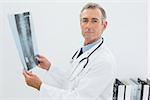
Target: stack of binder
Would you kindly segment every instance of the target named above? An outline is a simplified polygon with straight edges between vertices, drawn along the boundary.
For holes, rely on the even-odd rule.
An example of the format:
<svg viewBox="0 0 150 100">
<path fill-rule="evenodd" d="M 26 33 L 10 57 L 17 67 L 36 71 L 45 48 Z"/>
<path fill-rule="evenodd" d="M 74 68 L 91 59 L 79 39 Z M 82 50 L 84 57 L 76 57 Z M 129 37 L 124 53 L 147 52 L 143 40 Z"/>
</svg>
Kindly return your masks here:
<svg viewBox="0 0 150 100">
<path fill-rule="evenodd" d="M 113 99 L 111 100 L 150 100 L 150 80 L 148 79 L 142 79 L 138 78 L 136 79 L 120 80 L 117 78 L 116 78 L 114 83 L 113 90 Z"/>
</svg>

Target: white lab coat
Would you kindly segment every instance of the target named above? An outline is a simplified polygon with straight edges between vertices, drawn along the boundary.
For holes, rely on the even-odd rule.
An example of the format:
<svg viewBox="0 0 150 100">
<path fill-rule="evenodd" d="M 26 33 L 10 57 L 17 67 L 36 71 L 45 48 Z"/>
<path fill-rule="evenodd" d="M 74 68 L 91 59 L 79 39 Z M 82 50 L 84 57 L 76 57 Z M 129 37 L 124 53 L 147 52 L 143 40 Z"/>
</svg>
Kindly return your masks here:
<svg viewBox="0 0 150 100">
<path fill-rule="evenodd" d="M 74 73 L 72 74 L 66 74 L 70 77 L 64 78 L 62 77 L 66 75 L 64 75 L 57 72 L 57 70 L 54 70 L 53 65 L 52 67 L 49 71 L 46 79 L 50 78 L 49 79 L 51 83 L 52 84 L 48 84 L 45 80 L 42 84 L 40 90 L 40 96 L 42 100 L 112 100 L 113 86 L 113 84 L 115 76 L 115 62 L 114 58 L 109 50 L 105 45 L 104 43 L 102 44 L 100 48 L 95 51 L 89 58 L 89 61 L 85 69 L 78 75 L 78 73 L 82 70 L 83 66 L 82 62 L 77 68 L 75 67 L 78 65 L 78 64 L 81 59 L 88 56 L 100 43 L 99 43 L 95 45 L 90 49 L 77 58 L 76 58 L 79 52 L 78 52 L 74 58 L 74 59 L 71 64 L 71 70 L 67 72 Z M 73 71 L 75 68 L 77 69 L 73 72 Z"/>
</svg>

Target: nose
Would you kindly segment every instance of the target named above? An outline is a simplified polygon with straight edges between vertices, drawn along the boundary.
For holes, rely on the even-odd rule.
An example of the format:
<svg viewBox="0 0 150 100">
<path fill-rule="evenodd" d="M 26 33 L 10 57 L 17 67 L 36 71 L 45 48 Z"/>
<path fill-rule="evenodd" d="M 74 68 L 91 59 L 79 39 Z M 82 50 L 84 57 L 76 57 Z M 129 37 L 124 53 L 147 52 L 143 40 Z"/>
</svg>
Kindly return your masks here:
<svg viewBox="0 0 150 100">
<path fill-rule="evenodd" d="M 91 28 L 92 26 L 92 24 L 90 20 L 86 25 L 87 28 Z"/>
</svg>

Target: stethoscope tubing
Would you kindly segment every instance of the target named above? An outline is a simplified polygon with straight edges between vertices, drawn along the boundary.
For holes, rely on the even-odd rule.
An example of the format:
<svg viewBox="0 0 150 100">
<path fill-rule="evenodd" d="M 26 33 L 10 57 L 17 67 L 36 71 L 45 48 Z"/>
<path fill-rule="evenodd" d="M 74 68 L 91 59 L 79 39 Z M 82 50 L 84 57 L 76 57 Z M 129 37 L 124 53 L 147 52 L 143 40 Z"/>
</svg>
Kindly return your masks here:
<svg viewBox="0 0 150 100">
<path fill-rule="evenodd" d="M 75 71 L 81 62 L 85 60 L 86 58 L 87 60 L 87 61 L 80 72 L 77 74 L 78 77 L 83 70 L 84 69 L 85 69 L 89 61 L 89 57 L 99 48 L 100 48 L 104 41 L 103 37 L 102 39 L 102 42 L 91 52 L 88 56 L 80 60 L 79 62 L 71 74 L 72 77 L 72 75 Z M 74 58 L 78 51 L 73 55 L 72 60 Z"/>
</svg>

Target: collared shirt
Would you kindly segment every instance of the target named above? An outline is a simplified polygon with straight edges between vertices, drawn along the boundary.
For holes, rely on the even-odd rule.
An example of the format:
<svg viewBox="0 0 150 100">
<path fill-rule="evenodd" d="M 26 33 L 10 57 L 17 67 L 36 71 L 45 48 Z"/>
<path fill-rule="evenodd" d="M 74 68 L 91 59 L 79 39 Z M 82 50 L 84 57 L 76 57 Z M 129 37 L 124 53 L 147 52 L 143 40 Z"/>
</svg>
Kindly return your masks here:
<svg viewBox="0 0 150 100">
<path fill-rule="evenodd" d="M 92 43 L 82 47 L 81 49 L 80 47 L 80 51 L 77 57 L 77 58 L 85 52 L 92 48 L 94 46 L 102 40 L 102 38 L 99 38 L 98 40 Z"/>
<path fill-rule="evenodd" d="M 82 51 L 83 53 L 90 49 L 91 48 L 102 40 L 102 38 L 101 38 L 96 41 L 92 43 L 82 47 Z"/>
</svg>

